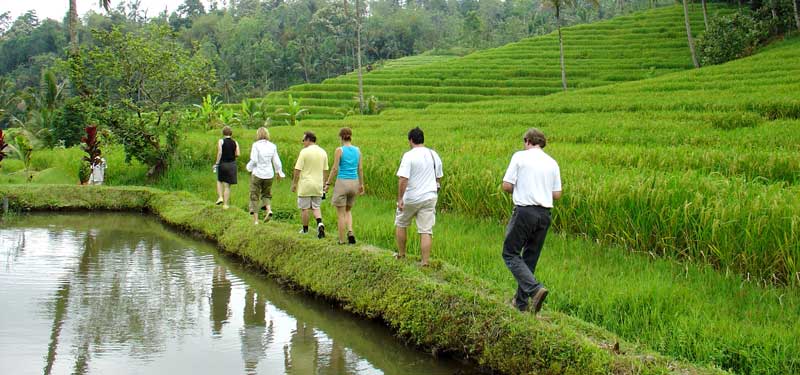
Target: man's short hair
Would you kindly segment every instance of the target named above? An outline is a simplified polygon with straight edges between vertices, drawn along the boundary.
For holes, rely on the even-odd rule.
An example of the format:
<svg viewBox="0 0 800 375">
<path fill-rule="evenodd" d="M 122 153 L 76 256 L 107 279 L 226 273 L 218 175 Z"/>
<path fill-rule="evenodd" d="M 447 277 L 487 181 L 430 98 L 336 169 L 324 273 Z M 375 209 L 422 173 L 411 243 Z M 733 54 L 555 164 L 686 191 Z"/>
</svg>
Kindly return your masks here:
<svg viewBox="0 0 800 375">
<path fill-rule="evenodd" d="M 424 132 L 418 127 L 414 127 L 416 128 L 411 129 L 408 134 L 408 139 L 412 141 L 412 143 L 416 144 L 417 145 L 424 144 Z"/>
<path fill-rule="evenodd" d="M 525 142 L 531 145 L 538 145 L 542 148 L 545 148 L 547 142 L 545 136 L 542 131 L 536 128 L 530 128 L 525 132 L 524 138 Z"/>
<path fill-rule="evenodd" d="M 339 136 L 342 140 L 347 141 L 351 141 L 352 134 L 352 130 L 348 127 L 343 127 L 345 128 L 340 129 Z"/>
<path fill-rule="evenodd" d="M 223 136 L 232 136 L 232 130 L 229 126 L 225 126 L 222 128 L 222 132 Z"/>
<path fill-rule="evenodd" d="M 315 134 L 314 133 L 310 131 L 306 131 L 305 133 L 304 131 L 304 138 L 302 139 L 315 143 L 317 139 Z"/>
</svg>

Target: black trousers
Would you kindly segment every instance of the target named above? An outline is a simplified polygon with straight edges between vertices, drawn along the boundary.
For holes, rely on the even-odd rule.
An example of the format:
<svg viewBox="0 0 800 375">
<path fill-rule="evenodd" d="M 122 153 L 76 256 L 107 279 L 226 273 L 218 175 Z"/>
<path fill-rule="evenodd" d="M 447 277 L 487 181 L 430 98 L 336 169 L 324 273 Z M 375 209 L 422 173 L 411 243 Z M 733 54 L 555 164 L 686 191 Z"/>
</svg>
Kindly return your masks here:
<svg viewBox="0 0 800 375">
<path fill-rule="evenodd" d="M 542 285 L 534 276 L 535 271 L 548 229 L 551 223 L 551 217 L 549 209 L 537 206 L 516 206 L 507 227 L 502 256 L 506 265 L 516 279 L 518 286 L 515 298 L 518 307 L 526 307 L 530 296 L 534 294 Z"/>
</svg>

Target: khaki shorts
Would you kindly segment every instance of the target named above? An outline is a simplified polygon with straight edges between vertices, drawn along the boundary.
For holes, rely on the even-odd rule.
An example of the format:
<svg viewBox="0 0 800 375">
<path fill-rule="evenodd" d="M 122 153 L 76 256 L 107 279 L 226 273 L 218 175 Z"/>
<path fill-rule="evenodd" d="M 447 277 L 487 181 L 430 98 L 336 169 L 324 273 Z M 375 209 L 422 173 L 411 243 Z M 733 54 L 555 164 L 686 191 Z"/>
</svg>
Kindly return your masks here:
<svg viewBox="0 0 800 375">
<path fill-rule="evenodd" d="M 411 204 L 405 203 L 403 211 L 397 210 L 396 214 L 395 223 L 396 227 L 406 228 L 410 226 L 412 218 L 416 218 L 417 230 L 419 234 L 432 234 L 432 229 L 435 224 L 435 209 L 437 201 L 437 198 L 433 198 L 425 201 Z"/>
<path fill-rule="evenodd" d="M 333 195 L 331 202 L 333 206 L 338 207 L 346 206 L 348 207 L 352 207 L 359 192 L 359 180 L 355 179 L 337 179 L 334 186 Z"/>
<path fill-rule="evenodd" d="M 322 199 L 318 196 L 314 197 L 298 197 L 297 200 L 298 208 L 303 209 L 318 209 L 321 207 L 321 203 Z"/>
<path fill-rule="evenodd" d="M 250 182 L 250 201 L 249 210 L 252 214 L 261 208 L 258 206 L 259 202 L 262 206 L 268 206 L 271 202 L 271 192 L 273 179 L 263 179 L 259 178 L 254 175 L 251 175 Z"/>
</svg>

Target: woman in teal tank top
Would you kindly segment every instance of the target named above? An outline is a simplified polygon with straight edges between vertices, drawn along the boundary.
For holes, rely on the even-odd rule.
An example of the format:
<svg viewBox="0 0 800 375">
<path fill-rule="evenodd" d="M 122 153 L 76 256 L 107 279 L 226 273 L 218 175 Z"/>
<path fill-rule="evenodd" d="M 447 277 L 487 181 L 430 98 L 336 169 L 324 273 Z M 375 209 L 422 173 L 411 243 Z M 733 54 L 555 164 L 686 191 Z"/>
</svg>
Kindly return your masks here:
<svg viewBox="0 0 800 375">
<path fill-rule="evenodd" d="M 331 183 L 331 179 L 336 178 L 333 196 L 331 203 L 337 209 L 339 244 L 345 243 L 345 235 L 348 244 L 355 244 L 356 240 L 354 235 L 351 210 L 355 202 L 356 196 L 364 193 L 363 172 L 361 160 L 361 153 L 359 148 L 351 144 L 352 132 L 351 128 L 342 128 L 339 133 L 342 146 L 336 149 L 332 168 L 325 186 L 326 191 Z"/>
</svg>

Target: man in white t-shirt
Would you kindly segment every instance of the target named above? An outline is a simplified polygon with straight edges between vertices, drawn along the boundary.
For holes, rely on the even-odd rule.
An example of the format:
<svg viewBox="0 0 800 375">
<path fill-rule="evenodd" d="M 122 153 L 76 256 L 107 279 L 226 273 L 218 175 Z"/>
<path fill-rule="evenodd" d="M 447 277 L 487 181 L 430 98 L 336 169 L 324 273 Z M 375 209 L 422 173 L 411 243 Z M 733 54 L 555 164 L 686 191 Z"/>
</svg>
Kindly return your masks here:
<svg viewBox="0 0 800 375">
<path fill-rule="evenodd" d="M 516 152 L 513 156 L 503 179 L 502 187 L 504 191 L 511 194 L 515 207 L 507 228 L 503 248 L 503 259 L 518 283 L 518 287 L 511 304 L 521 311 L 529 311 L 529 299 L 535 314 L 539 312 L 549 291 L 534 276 L 536 267 L 551 221 L 550 210 L 553 206 L 553 201 L 561 197 L 562 190 L 559 166 L 555 160 L 542 150 L 546 145 L 546 138 L 542 132 L 532 127 L 524 134 L 525 150 Z"/>
<path fill-rule="evenodd" d="M 406 250 L 407 229 L 410 225 L 412 219 L 416 218 L 417 230 L 420 235 L 421 265 L 426 267 L 429 263 L 430 251 L 432 243 L 432 229 L 435 223 L 435 208 L 437 203 L 439 182 L 443 175 L 442 162 L 438 154 L 434 151 L 424 146 L 424 132 L 417 126 L 408 133 L 408 138 L 411 149 L 404 154 L 397 172 L 398 180 L 398 186 L 397 209 L 395 221 L 396 229 L 396 238 L 398 249 L 397 258 L 405 258 Z"/>
</svg>

